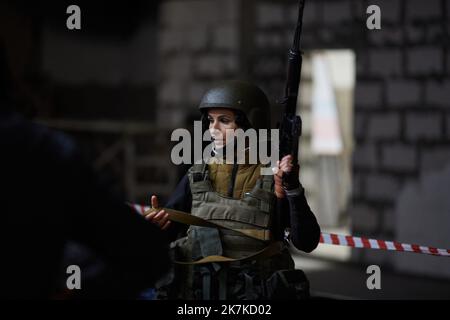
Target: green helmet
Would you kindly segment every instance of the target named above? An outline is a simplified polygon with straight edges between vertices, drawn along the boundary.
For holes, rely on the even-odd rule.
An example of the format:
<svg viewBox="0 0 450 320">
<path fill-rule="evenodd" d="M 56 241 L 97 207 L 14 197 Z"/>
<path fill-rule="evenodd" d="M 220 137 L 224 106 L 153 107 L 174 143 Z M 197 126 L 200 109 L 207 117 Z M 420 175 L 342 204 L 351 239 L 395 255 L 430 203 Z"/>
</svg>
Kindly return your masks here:
<svg viewBox="0 0 450 320">
<path fill-rule="evenodd" d="M 248 82 L 232 80 L 234 81 L 225 81 L 208 90 L 203 97 L 199 106 L 200 111 L 205 111 L 210 108 L 227 108 L 239 111 L 241 111 L 246 117 L 251 126 L 255 129 L 269 129 L 271 124 L 270 119 L 270 105 L 266 95 L 260 88 Z"/>
</svg>

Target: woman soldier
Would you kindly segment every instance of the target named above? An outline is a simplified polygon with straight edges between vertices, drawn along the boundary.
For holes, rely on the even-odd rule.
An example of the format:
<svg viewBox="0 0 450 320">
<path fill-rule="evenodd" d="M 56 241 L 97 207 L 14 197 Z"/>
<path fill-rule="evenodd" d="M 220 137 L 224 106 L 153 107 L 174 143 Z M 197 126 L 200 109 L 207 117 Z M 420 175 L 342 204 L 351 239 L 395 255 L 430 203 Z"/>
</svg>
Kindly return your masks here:
<svg viewBox="0 0 450 320">
<path fill-rule="evenodd" d="M 179 183 L 165 207 L 186 212 L 220 226 L 216 228 L 188 226 L 170 220 L 166 210 L 155 210 L 145 217 L 168 232 L 172 240 L 175 253 L 174 260 L 184 262 L 175 266 L 170 285 L 161 290 L 171 299 L 269 299 L 275 296 L 299 297 L 298 293 L 287 290 L 287 286 L 300 287 L 300 296 L 305 293 L 307 280 L 294 271 L 294 264 L 284 240 L 286 229 L 290 229 L 290 240 L 297 249 L 307 252 L 314 250 L 318 244 L 320 236 L 320 228 L 306 200 L 303 189 L 298 179 L 299 167 L 292 164 L 292 155 L 286 156 L 278 162 L 276 175 L 261 175 L 262 163 L 251 164 L 247 161 L 230 164 L 218 159 L 227 153 L 223 151 L 234 137 L 228 133 L 238 129 L 270 129 L 270 106 L 266 96 L 257 86 L 241 81 L 226 81 L 206 92 L 199 106 L 204 128 L 209 129 L 215 148 L 215 161 L 193 165 Z M 151 202 L 153 208 L 159 208 L 157 196 L 152 195 Z M 273 243 L 285 243 L 275 251 Z M 221 257 L 232 258 L 226 262 L 222 262 Z"/>
</svg>

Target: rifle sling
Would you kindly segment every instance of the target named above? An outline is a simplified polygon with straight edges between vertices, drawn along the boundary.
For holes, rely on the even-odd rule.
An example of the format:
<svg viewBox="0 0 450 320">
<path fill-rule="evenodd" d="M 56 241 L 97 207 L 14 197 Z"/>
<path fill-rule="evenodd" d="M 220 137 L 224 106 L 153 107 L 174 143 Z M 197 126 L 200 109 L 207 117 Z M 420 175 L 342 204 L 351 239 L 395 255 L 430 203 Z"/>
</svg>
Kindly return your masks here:
<svg viewBox="0 0 450 320">
<path fill-rule="evenodd" d="M 184 224 L 211 228 L 215 228 L 228 230 L 239 235 L 266 242 L 270 240 L 270 231 L 266 230 L 244 229 L 235 229 L 226 227 L 179 210 L 164 208 L 152 208 L 144 212 L 144 216 L 157 211 L 164 210 L 168 215 L 169 220 L 172 221 Z M 282 242 L 278 241 L 270 244 L 263 249 L 249 256 L 237 259 L 218 255 L 212 255 L 193 262 L 187 262 L 175 261 L 175 263 L 182 264 L 202 264 L 216 262 L 230 262 L 251 260 L 267 258 L 276 254 L 282 250 Z"/>
</svg>

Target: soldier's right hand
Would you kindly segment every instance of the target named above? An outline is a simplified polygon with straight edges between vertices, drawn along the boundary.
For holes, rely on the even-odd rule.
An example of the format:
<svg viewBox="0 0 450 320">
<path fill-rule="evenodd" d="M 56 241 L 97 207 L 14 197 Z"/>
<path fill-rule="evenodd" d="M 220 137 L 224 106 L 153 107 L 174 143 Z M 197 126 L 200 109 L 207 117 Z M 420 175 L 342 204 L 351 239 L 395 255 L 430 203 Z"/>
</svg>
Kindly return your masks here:
<svg viewBox="0 0 450 320">
<path fill-rule="evenodd" d="M 157 225 L 163 230 L 165 230 L 170 226 L 171 222 L 168 218 L 168 213 L 163 210 L 158 210 L 160 211 L 155 211 L 145 216 L 145 219 Z M 156 195 L 152 195 L 151 200 L 151 204 L 152 208 L 158 208 L 159 206 L 158 199 Z"/>
</svg>

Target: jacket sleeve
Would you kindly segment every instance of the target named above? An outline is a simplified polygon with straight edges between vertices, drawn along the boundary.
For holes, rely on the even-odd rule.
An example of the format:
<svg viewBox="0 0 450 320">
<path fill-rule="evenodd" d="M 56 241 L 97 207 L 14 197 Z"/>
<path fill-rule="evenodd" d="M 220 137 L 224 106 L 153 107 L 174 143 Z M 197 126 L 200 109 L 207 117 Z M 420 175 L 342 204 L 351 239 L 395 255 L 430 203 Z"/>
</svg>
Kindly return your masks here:
<svg viewBox="0 0 450 320">
<path fill-rule="evenodd" d="M 188 176 L 186 174 L 180 181 L 165 206 L 167 208 L 169 208 L 190 213 L 192 206 L 192 196 L 190 188 Z M 167 229 L 169 240 L 173 241 L 185 234 L 188 228 L 188 226 L 178 223 L 172 221 L 172 225 Z"/>
<path fill-rule="evenodd" d="M 315 216 L 308 205 L 307 200 L 305 196 L 303 187 L 300 185 L 296 192 L 291 192 L 283 199 L 278 203 L 279 213 L 284 217 L 283 222 L 284 226 L 291 228 L 290 234 L 292 243 L 296 248 L 305 252 L 311 252 L 317 247 L 320 237 L 320 227 Z"/>
</svg>

